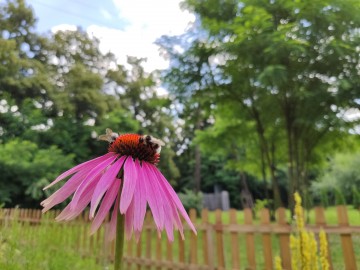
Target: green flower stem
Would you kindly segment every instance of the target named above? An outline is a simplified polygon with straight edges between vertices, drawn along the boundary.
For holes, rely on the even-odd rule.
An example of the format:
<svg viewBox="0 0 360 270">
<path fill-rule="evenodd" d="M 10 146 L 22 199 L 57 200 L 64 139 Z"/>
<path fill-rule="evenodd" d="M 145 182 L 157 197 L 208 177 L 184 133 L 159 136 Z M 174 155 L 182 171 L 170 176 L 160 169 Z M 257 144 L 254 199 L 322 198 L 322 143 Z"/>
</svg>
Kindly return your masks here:
<svg viewBox="0 0 360 270">
<path fill-rule="evenodd" d="M 124 270 L 123 265 L 122 260 L 123 262 L 124 242 L 125 235 L 124 230 L 124 224 L 125 216 L 119 213 L 118 213 L 117 217 L 116 232 L 115 252 L 115 259 L 114 270 Z"/>
</svg>

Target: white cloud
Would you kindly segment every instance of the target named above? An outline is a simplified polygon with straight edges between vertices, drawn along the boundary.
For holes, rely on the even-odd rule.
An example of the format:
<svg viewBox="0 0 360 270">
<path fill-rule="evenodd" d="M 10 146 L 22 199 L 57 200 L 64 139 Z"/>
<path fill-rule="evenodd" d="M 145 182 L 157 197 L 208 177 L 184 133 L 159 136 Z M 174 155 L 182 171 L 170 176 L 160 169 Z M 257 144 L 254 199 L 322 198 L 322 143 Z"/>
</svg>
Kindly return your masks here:
<svg viewBox="0 0 360 270">
<path fill-rule="evenodd" d="M 96 36 L 100 39 L 100 45 L 103 52 L 112 51 L 118 58 L 120 64 L 125 64 L 127 55 L 148 58 L 147 63 L 143 65 L 147 71 L 151 71 L 155 69 L 165 69 L 168 65 L 168 61 L 163 58 L 160 54 L 159 49 L 154 43 L 157 39 L 163 35 L 178 35 L 184 33 L 191 23 L 195 20 L 193 15 L 186 11 L 182 11 L 179 6 L 179 0 L 153 0 L 155 1 L 139 0 L 126 1 L 120 0 L 113 0 L 113 1 L 119 12 L 120 17 L 128 22 L 127 26 L 123 30 L 95 25 L 91 25 L 87 30 L 89 34 Z"/>
<path fill-rule="evenodd" d="M 56 26 L 55 26 L 51 28 L 51 32 L 55 33 L 59 31 L 75 31 L 77 30 L 77 26 L 75 25 L 65 24 L 61 24 Z"/>
<path fill-rule="evenodd" d="M 96 25 L 92 25 L 87 28 L 87 33 L 100 39 L 100 48 L 103 53 L 111 52 L 115 54 L 120 64 L 126 64 L 126 56 L 133 56 L 147 58 L 147 62 L 144 65 L 145 70 L 149 72 L 158 69 L 164 69 L 168 67 L 169 62 L 160 55 L 159 47 L 153 43 L 163 35 L 179 35 L 185 32 L 195 20 L 195 16 L 186 11 L 182 11 L 179 6 L 180 0 L 155 0 L 151 1 L 145 0 L 134 0 L 130 1 L 118 0 L 112 0 L 118 11 L 120 19 L 127 22 L 126 26 L 119 29 Z M 76 30 L 76 26 L 63 24 L 52 28 L 53 33 L 60 30 Z M 111 16 L 106 10 L 102 9 L 100 11 L 105 18 Z M 166 92 L 163 88 L 161 92 Z"/>
<path fill-rule="evenodd" d="M 156 69 L 162 69 L 168 67 L 168 62 L 160 56 L 159 49 L 154 43 L 156 39 L 151 33 L 140 29 L 132 28 L 131 31 L 125 31 L 93 25 L 87 29 L 88 33 L 100 39 L 100 48 L 103 53 L 109 52 L 110 51 L 117 56 L 119 63 L 125 64 L 127 55 L 132 56 L 147 58 L 147 62 L 143 65 L 147 72 Z"/>
<path fill-rule="evenodd" d="M 149 31 L 153 35 L 158 37 L 164 34 L 170 34 L 175 35 L 183 33 L 186 28 L 188 27 L 189 23 L 194 21 L 194 15 L 193 15 L 186 11 L 182 11 L 179 6 L 180 2 L 179 0 L 155 0 L 151 1 L 145 0 L 134 0 L 130 1 L 118 0 L 113 0 L 114 5 L 118 8 L 119 14 L 121 18 L 125 19 L 130 23 L 130 27 L 143 29 L 145 31 Z"/>
</svg>

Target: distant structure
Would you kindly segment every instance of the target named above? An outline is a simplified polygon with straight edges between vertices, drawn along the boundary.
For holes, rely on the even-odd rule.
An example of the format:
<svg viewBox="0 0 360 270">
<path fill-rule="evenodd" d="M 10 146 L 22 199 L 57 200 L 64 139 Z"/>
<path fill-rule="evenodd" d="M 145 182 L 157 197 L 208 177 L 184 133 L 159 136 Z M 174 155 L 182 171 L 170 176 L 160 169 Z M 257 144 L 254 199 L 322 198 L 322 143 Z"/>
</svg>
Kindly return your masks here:
<svg viewBox="0 0 360 270">
<path fill-rule="evenodd" d="M 220 209 L 224 211 L 228 211 L 230 208 L 230 202 L 229 195 L 228 191 L 220 191 L 219 187 L 215 185 L 214 189 L 214 193 L 203 193 L 203 208 L 206 208 L 212 211 L 218 209 Z"/>
</svg>

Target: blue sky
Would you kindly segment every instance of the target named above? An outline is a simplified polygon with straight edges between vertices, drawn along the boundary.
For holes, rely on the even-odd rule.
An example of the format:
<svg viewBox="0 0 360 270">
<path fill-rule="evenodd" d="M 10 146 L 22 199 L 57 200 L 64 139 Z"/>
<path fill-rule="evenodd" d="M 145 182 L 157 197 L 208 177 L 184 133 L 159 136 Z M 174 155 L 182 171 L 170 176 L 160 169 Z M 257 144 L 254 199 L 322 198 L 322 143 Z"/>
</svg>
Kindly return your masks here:
<svg viewBox="0 0 360 270">
<path fill-rule="evenodd" d="M 45 32 L 58 25 L 65 24 L 81 26 L 85 29 L 91 25 L 95 24 L 118 29 L 124 29 L 125 26 L 129 24 L 126 19 L 121 17 L 113 1 L 109 0 L 100 1 L 88 0 L 90 1 L 82 0 L 54 0 L 50 1 L 42 0 L 28 0 L 27 3 L 32 6 L 38 19 L 37 28 L 39 32 Z"/>
<path fill-rule="evenodd" d="M 101 1 L 89 0 L 27 0 L 27 4 L 32 6 L 38 19 L 37 28 L 38 32 L 43 33 L 48 31 L 67 30 L 71 30 L 76 28 L 76 26 L 80 26 L 91 35 L 100 39 L 100 48 L 104 53 L 110 51 L 116 55 L 120 63 L 125 63 L 127 55 L 147 58 L 148 60 L 144 67 L 148 71 L 166 68 L 168 64 L 167 60 L 162 57 L 158 47 L 154 43 L 156 39 L 163 35 L 178 35 L 184 33 L 194 20 L 194 16 L 186 11 L 182 11 L 179 6 L 180 0 L 105 0 Z"/>
</svg>

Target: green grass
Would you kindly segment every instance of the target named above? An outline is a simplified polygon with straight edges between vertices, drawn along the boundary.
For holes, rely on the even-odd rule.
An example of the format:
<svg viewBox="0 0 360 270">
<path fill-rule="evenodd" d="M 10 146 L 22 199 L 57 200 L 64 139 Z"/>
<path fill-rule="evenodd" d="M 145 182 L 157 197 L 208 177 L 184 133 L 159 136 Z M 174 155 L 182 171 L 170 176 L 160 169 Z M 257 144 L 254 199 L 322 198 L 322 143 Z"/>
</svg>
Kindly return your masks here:
<svg viewBox="0 0 360 270">
<path fill-rule="evenodd" d="M 5 270 L 63 270 L 68 269 L 81 270 L 85 269 L 92 270 L 98 270 L 102 269 L 93 256 L 82 256 L 81 252 L 75 248 L 75 238 L 74 231 L 57 223 L 45 223 L 40 226 L 27 223 L 22 224 L 13 221 L 11 224 L 0 225 L 0 269 Z"/>
<path fill-rule="evenodd" d="M 82 269 L 95 270 L 112 269 L 111 263 L 108 256 L 102 256 L 110 253 L 110 248 L 102 243 L 104 229 L 100 230 L 99 234 L 93 237 L 88 236 L 89 224 L 80 225 L 68 224 L 60 224 L 53 222 L 51 217 L 50 222 L 45 222 L 40 226 L 27 223 L 20 223 L 14 222 L 6 224 L 0 224 L 0 270 L 60 270 L 71 269 L 78 270 Z M 336 235 L 330 235 L 329 242 L 334 269 L 339 270 L 345 269 L 344 267 L 340 237 Z M 257 269 L 262 269 L 264 265 L 262 239 L 261 234 L 255 234 L 255 242 Z M 231 253 L 231 235 L 225 232 L 223 238 L 226 269 L 231 269 L 232 264 Z M 239 234 L 238 239 L 241 270 L 247 267 L 245 235 Z M 360 212 L 349 207 L 348 212 L 350 224 L 360 226 Z M 197 239 L 198 262 L 203 265 L 203 236 L 200 230 Z M 331 207 L 326 210 L 326 216 L 328 224 L 337 225 L 336 208 Z M 353 235 L 353 244 L 358 266 L 360 268 L 360 235 Z M 190 261 L 190 232 L 188 230 L 185 236 L 185 262 Z M 157 234 L 152 232 L 150 247 L 152 260 L 156 258 L 156 250 Z M 272 251 L 273 257 L 279 255 L 279 241 L 277 235 L 272 235 Z M 179 256 L 178 233 L 172 246 L 173 254 L 173 261 L 178 262 Z M 141 242 L 142 248 L 142 257 L 144 257 L 148 243 L 146 243 L 146 234 L 143 234 Z M 161 240 L 162 244 L 162 257 L 166 258 L 167 247 L 164 233 Z M 244 220 L 243 212 L 237 211 L 237 222 L 242 225 Z M 228 213 L 224 212 L 221 219 L 225 225 L 229 222 Z M 314 211 L 309 211 L 309 217 L 310 223 L 314 223 Z M 215 213 L 209 213 L 210 224 L 215 222 Z M 213 247 L 216 248 L 216 238 L 213 234 Z M 132 244 L 133 248 L 132 254 L 136 254 L 136 246 Z M 253 223 L 258 224 L 259 220 L 255 219 Z M 127 266 L 127 270 L 136 269 Z M 125 243 L 126 250 L 130 245 Z M 214 256 L 215 264 L 218 259 Z M 290 213 L 287 214 L 290 221 Z M 198 223 L 202 223 L 199 218 Z"/>
</svg>

